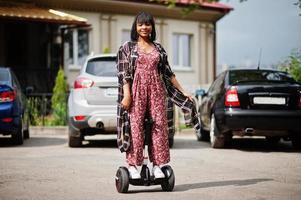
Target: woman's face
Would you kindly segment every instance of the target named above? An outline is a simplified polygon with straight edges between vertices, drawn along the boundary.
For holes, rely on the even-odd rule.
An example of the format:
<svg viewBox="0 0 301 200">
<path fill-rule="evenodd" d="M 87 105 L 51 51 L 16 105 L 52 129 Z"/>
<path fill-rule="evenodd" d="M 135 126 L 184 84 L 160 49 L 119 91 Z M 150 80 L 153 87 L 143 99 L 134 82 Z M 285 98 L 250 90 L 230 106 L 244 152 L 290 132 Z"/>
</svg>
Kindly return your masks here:
<svg viewBox="0 0 301 200">
<path fill-rule="evenodd" d="M 150 35 L 152 31 L 152 25 L 149 23 L 137 23 L 136 26 L 137 32 L 140 37 L 145 38 L 149 38 Z"/>
</svg>

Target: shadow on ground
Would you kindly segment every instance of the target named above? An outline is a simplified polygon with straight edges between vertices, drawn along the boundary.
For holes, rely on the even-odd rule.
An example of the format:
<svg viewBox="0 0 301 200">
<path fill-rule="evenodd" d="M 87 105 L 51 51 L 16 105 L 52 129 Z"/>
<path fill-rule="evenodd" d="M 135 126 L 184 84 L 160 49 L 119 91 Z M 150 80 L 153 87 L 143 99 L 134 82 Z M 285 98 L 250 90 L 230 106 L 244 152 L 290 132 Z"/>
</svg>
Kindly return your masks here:
<svg viewBox="0 0 301 200">
<path fill-rule="evenodd" d="M 34 147 L 51 146 L 55 146 L 64 144 L 68 141 L 67 140 L 66 138 L 58 137 L 44 137 L 34 136 L 36 137 L 32 137 L 29 139 L 24 140 L 24 141 L 23 145 L 14 145 L 11 140 L 10 138 L 0 138 L 0 147 L 10 147 L 14 148 L 21 147 Z"/>
<path fill-rule="evenodd" d="M 282 140 L 278 143 L 270 143 L 268 142 L 264 139 L 233 139 L 227 148 L 230 149 L 235 149 L 243 151 L 248 151 L 253 152 L 251 151 L 262 152 L 267 152 L 265 153 L 272 152 L 288 152 L 286 153 L 293 152 L 301 152 L 301 151 L 294 148 L 293 147 L 290 141 L 284 141 Z"/>
<path fill-rule="evenodd" d="M 117 148 L 117 144 L 116 139 L 102 139 L 94 140 L 88 139 L 90 140 L 85 140 L 82 147 L 87 148 Z"/>
<path fill-rule="evenodd" d="M 172 149 L 196 149 L 211 148 L 209 143 L 205 142 L 198 142 L 196 139 L 179 137 L 176 136 L 174 141 L 174 145 Z M 83 147 L 91 148 L 95 147 L 95 148 L 99 147 L 104 148 L 117 148 L 117 146 L 116 139 L 98 139 L 96 140 L 92 139 L 88 139 L 83 142 Z"/>
<path fill-rule="evenodd" d="M 194 189 L 205 188 L 217 187 L 230 186 L 242 186 L 253 185 L 261 182 L 272 181 L 273 181 L 273 179 L 263 178 L 261 179 L 254 179 L 236 180 L 217 181 L 211 182 L 204 182 L 188 184 L 176 185 L 174 191 L 177 192 L 185 191 Z"/>
<path fill-rule="evenodd" d="M 275 180 L 273 179 L 266 178 L 262 178 L 260 179 L 255 179 L 235 180 L 229 180 L 219 181 L 207 182 L 203 182 L 187 184 L 175 185 L 173 192 L 182 192 L 195 189 L 208 188 L 216 187 L 231 186 L 238 186 L 236 187 L 252 185 L 262 182 L 271 181 Z M 143 189 L 136 189 L 136 187 L 133 189 L 129 188 L 128 194 L 129 193 L 140 193 L 159 192 L 163 192 L 161 188 L 162 187 L 157 187 L 148 189 L 144 187 Z"/>
<path fill-rule="evenodd" d="M 175 138 L 173 149 L 198 149 L 211 148 L 209 142 L 203 142 L 197 141 L 197 139 L 190 138 L 176 137 Z"/>
</svg>

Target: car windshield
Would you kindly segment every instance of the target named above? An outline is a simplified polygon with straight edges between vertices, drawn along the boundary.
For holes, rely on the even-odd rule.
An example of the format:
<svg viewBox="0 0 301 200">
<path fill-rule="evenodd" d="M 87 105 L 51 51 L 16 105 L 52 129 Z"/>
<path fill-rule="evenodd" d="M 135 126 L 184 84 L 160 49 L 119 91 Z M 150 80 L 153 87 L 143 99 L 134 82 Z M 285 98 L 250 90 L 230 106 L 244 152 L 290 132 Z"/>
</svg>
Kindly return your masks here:
<svg viewBox="0 0 301 200">
<path fill-rule="evenodd" d="M 116 63 L 116 59 L 113 57 L 105 57 L 101 58 L 96 58 L 89 60 L 87 64 L 86 71 L 89 75 L 90 74 L 97 76 L 107 76 L 105 77 L 117 76 Z"/>
<path fill-rule="evenodd" d="M 296 82 L 288 73 L 284 72 L 277 71 L 253 70 L 236 70 L 234 71 L 230 71 L 229 76 L 229 81 L 231 85 L 244 82 L 283 82 L 296 83 Z"/>
</svg>

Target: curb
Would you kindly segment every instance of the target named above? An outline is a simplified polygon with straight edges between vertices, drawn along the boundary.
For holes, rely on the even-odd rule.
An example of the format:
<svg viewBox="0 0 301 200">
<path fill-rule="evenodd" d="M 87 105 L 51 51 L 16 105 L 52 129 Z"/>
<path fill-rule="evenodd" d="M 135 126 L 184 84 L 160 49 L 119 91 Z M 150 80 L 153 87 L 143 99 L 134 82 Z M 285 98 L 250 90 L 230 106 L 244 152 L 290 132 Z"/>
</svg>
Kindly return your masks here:
<svg viewBox="0 0 301 200">
<path fill-rule="evenodd" d="M 33 135 L 68 135 L 68 126 L 30 126 L 30 134 Z M 181 135 L 194 134 L 194 130 L 193 128 L 189 128 L 187 129 L 177 130 L 175 134 L 176 135 Z"/>
<path fill-rule="evenodd" d="M 68 127 L 66 126 L 30 126 L 30 135 L 67 135 L 68 133 Z"/>
<path fill-rule="evenodd" d="M 191 135 L 195 134 L 195 132 L 193 128 L 185 128 L 187 129 L 177 130 L 175 134 L 176 135 Z"/>
</svg>

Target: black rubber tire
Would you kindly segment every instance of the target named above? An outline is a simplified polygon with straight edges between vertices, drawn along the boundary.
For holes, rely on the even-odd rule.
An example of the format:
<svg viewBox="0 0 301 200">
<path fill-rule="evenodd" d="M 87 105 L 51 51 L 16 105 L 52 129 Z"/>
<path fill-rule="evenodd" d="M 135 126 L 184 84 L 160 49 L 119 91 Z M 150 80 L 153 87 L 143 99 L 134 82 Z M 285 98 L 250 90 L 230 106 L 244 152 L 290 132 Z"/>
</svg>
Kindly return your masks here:
<svg viewBox="0 0 301 200">
<path fill-rule="evenodd" d="M 115 181 L 115 185 L 118 192 L 121 193 L 126 193 L 128 192 L 129 184 L 129 173 L 126 167 L 119 167 L 119 168 L 116 173 Z"/>
<path fill-rule="evenodd" d="M 12 143 L 15 145 L 22 145 L 24 141 L 24 137 L 22 129 L 22 124 L 20 121 L 20 124 L 18 128 L 16 133 L 12 134 L 11 140 L 12 138 Z"/>
<path fill-rule="evenodd" d="M 214 114 L 211 115 L 210 130 L 210 139 L 211 147 L 214 148 L 224 148 L 225 146 L 225 137 L 219 133 L 219 131 L 217 127 L 215 119 Z"/>
<path fill-rule="evenodd" d="M 30 133 L 29 128 L 30 124 L 29 126 L 30 123 L 28 115 L 24 115 L 23 118 L 24 125 L 23 126 L 23 133 L 24 139 L 29 139 L 30 137 Z"/>
<path fill-rule="evenodd" d="M 169 191 L 167 192 L 173 191 L 175 184 L 175 176 L 172 168 L 170 167 L 172 166 L 167 165 L 165 167 L 164 165 L 161 169 L 165 176 L 165 180 L 161 183 L 161 187 L 163 191 Z"/>
<path fill-rule="evenodd" d="M 24 139 L 29 139 L 30 137 L 29 129 L 23 131 Z"/>
<path fill-rule="evenodd" d="M 69 131 L 68 136 L 68 143 L 69 147 L 81 147 L 82 145 L 83 137 L 80 132 L 80 131 L 75 130 L 71 127 L 69 125 L 68 133 Z M 76 136 L 73 135 L 80 135 L 75 137 Z"/>
<path fill-rule="evenodd" d="M 294 148 L 300 150 L 301 148 L 301 135 L 296 133 L 294 133 L 291 137 L 291 141 Z"/>
<path fill-rule="evenodd" d="M 82 145 L 82 139 L 83 141 L 82 137 L 74 137 L 69 135 L 68 142 L 69 147 L 81 147 Z"/>
<path fill-rule="evenodd" d="M 200 132 L 198 133 L 196 133 L 197 140 L 200 141 L 210 141 L 210 134 L 208 133 L 211 133 L 205 130 L 201 127 L 200 128 Z"/>
</svg>

